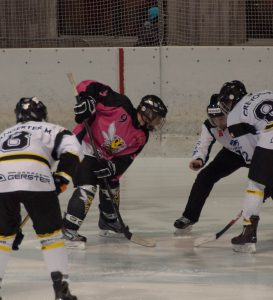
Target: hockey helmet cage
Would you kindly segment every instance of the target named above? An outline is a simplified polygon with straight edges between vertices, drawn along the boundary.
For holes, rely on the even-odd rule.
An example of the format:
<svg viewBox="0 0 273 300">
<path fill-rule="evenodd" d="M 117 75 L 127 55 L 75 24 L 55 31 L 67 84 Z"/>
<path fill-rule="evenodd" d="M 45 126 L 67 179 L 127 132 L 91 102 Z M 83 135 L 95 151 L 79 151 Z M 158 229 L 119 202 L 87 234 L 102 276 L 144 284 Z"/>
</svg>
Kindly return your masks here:
<svg viewBox="0 0 273 300">
<path fill-rule="evenodd" d="M 219 105 L 222 110 L 225 114 L 228 114 L 233 108 L 247 93 L 246 89 L 244 85 L 241 81 L 235 80 L 230 82 L 226 82 L 222 87 L 219 93 L 218 102 L 219 100 Z"/>
<path fill-rule="evenodd" d="M 43 102 L 41 101 L 36 97 L 32 97 L 30 98 L 21 98 L 17 104 L 15 108 L 16 120 L 18 124 L 18 122 L 37 121 L 47 121 L 47 109 Z"/>
<path fill-rule="evenodd" d="M 160 129 L 163 127 L 168 110 L 164 103 L 163 102 L 160 98 L 154 95 L 147 95 L 142 98 L 138 107 L 137 106 L 137 111 L 141 114 L 146 124 L 147 129 L 152 130 L 156 129 Z"/>
</svg>

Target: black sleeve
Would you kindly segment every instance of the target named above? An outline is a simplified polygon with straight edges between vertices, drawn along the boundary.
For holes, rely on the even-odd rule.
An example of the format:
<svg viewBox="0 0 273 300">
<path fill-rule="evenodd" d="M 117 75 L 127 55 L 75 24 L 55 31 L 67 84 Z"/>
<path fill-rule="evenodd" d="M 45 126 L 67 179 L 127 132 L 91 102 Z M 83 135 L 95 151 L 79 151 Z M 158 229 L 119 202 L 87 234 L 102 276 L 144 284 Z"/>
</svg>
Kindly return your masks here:
<svg viewBox="0 0 273 300">
<path fill-rule="evenodd" d="M 101 103 L 106 106 L 115 107 L 117 107 L 122 106 L 125 110 L 127 112 L 131 115 L 133 114 L 134 109 L 133 105 L 130 100 L 126 95 L 123 95 L 118 93 L 113 90 L 108 86 L 98 82 L 91 82 L 87 87 L 84 93 L 88 93 L 90 95 L 95 99 L 97 103 Z"/>
<path fill-rule="evenodd" d="M 85 92 L 92 96 L 96 100 L 102 96 L 100 95 L 102 95 L 108 91 L 108 89 L 111 89 L 108 86 L 98 82 L 93 82 L 89 84 L 86 89 Z"/>
<path fill-rule="evenodd" d="M 116 168 L 116 175 L 122 175 L 128 168 L 132 163 L 136 157 L 142 150 L 144 147 L 144 145 L 137 150 L 137 151 L 132 154 L 125 155 L 112 158 L 111 161 L 115 164 Z"/>
<path fill-rule="evenodd" d="M 56 135 L 56 136 L 53 149 L 52 150 L 51 155 L 55 161 L 59 160 L 57 152 L 57 150 L 59 147 L 61 143 L 64 136 L 65 135 L 72 135 L 72 133 L 68 130 L 64 130 L 60 132 Z"/>
<path fill-rule="evenodd" d="M 57 167 L 56 172 L 57 173 L 66 177 L 65 175 L 67 175 L 71 177 L 74 180 L 76 172 L 76 170 L 79 164 L 79 158 L 78 156 L 68 152 L 61 154 L 59 162 Z"/>
<path fill-rule="evenodd" d="M 255 127 L 254 126 L 247 123 L 240 123 L 229 126 L 228 128 L 230 135 L 234 138 L 239 137 L 243 135 L 249 134 L 249 133 L 254 135 L 257 134 L 257 131 Z"/>
<path fill-rule="evenodd" d="M 134 159 L 134 156 L 130 155 L 125 155 L 123 156 L 115 157 L 110 160 L 115 164 L 116 168 L 116 175 L 120 176 L 121 175 L 125 172 L 132 163 Z"/>
<path fill-rule="evenodd" d="M 68 152 L 66 152 L 62 154 L 58 158 L 57 150 L 62 142 L 64 136 L 67 135 L 74 135 L 68 130 L 63 130 L 56 135 L 54 146 L 51 154 L 54 160 L 56 161 L 60 160 L 57 166 L 56 173 L 62 174 L 63 172 L 63 176 L 66 177 L 65 175 L 67 175 L 72 178 L 74 178 L 75 171 L 77 166 L 79 163 L 79 157 L 76 155 L 72 153 Z"/>
</svg>

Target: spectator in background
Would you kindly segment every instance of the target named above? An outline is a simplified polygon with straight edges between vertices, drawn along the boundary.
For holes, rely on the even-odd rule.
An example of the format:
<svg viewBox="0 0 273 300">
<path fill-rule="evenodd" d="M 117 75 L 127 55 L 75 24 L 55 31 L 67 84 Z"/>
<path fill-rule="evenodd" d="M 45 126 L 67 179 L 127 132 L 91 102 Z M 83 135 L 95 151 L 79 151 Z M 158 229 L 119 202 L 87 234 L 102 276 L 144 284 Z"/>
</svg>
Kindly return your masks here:
<svg viewBox="0 0 273 300">
<path fill-rule="evenodd" d="M 158 22 L 159 8 L 155 6 L 148 9 L 148 18 L 144 23 L 140 30 L 139 34 L 138 35 L 138 40 L 135 46 L 158 46 L 159 44 L 159 31 Z"/>
</svg>

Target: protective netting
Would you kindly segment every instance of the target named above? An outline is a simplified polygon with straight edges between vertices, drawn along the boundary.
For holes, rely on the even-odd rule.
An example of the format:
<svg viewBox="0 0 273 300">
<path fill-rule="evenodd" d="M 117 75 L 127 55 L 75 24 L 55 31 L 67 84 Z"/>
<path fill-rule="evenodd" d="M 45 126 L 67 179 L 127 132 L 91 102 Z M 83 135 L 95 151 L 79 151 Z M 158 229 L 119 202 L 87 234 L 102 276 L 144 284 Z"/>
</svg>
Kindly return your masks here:
<svg viewBox="0 0 273 300">
<path fill-rule="evenodd" d="M 142 46 L 173 45 L 216 45 L 273 44 L 273 0 L 127 0 L 0 0 L 0 48 L 45 47 L 59 47 Z"/>
</svg>

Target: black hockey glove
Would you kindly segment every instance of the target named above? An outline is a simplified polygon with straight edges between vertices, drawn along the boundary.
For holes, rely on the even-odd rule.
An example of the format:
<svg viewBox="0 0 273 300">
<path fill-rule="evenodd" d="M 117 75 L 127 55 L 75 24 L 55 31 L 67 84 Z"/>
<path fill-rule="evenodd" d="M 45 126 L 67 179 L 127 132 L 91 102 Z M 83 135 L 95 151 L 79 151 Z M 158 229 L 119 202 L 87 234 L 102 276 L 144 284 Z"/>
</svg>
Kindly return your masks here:
<svg viewBox="0 0 273 300">
<path fill-rule="evenodd" d="M 67 189 L 67 185 L 69 184 L 69 181 L 62 176 L 56 173 L 53 173 L 53 177 L 56 188 L 56 194 L 58 195 L 63 192 Z"/>
<path fill-rule="evenodd" d="M 112 161 L 103 159 L 99 159 L 93 166 L 93 171 L 97 178 L 104 178 L 108 177 L 113 176 L 116 174 L 116 169 L 115 165 Z"/>
<path fill-rule="evenodd" d="M 95 106 L 96 102 L 94 98 L 86 93 L 85 92 L 81 92 L 79 95 L 80 99 L 80 103 L 79 103 L 74 106 L 75 120 L 77 123 L 81 123 L 85 120 L 89 118 L 93 115 L 94 115 L 96 111 Z"/>
</svg>

